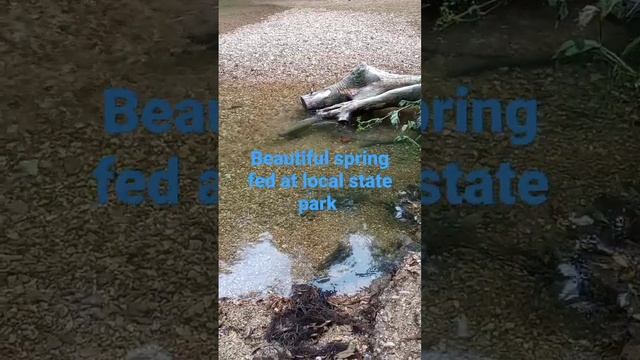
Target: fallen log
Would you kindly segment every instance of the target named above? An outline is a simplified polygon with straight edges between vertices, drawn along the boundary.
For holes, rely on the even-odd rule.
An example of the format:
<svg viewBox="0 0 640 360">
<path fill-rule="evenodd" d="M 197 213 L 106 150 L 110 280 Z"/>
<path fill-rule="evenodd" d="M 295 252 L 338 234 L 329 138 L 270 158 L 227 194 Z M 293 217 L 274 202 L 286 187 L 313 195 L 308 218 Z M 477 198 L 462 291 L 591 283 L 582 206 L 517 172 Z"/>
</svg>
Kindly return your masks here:
<svg viewBox="0 0 640 360">
<path fill-rule="evenodd" d="M 361 63 L 346 76 L 338 82 L 318 91 L 301 96 L 302 105 L 308 110 L 315 110 L 330 106 L 350 100 L 362 99 L 381 94 L 390 90 L 397 88 L 421 83 L 421 75 L 405 75 L 393 74 L 380 70 L 365 63 Z"/>
<path fill-rule="evenodd" d="M 319 110 L 317 115 L 324 119 L 331 118 L 336 118 L 338 122 L 342 123 L 350 121 L 354 114 L 358 112 L 397 106 L 402 100 L 411 101 L 415 101 L 421 99 L 421 84 L 405 86 L 390 90 L 378 95 L 359 99 L 355 99 L 338 104 Z"/>
<path fill-rule="evenodd" d="M 344 124 L 349 123 L 357 113 L 372 110 L 398 106 L 402 100 L 415 101 L 421 99 L 421 75 L 405 75 L 389 73 L 363 63 L 361 63 L 346 76 L 335 84 L 330 85 L 323 89 L 301 96 L 300 101 L 305 109 L 314 112 L 312 116 L 299 122 L 280 135 L 290 136 L 298 133 L 322 121 L 334 121 Z"/>
</svg>

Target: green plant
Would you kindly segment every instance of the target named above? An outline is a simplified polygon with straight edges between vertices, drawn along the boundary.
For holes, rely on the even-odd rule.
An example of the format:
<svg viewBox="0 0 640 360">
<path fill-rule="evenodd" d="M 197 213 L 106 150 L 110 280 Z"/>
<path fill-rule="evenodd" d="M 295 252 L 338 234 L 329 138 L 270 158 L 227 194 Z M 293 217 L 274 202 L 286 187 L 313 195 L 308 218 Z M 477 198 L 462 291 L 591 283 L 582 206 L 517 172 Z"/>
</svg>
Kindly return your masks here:
<svg viewBox="0 0 640 360">
<path fill-rule="evenodd" d="M 609 49 L 602 44 L 602 37 L 605 20 L 608 16 L 614 16 L 622 20 L 629 20 L 629 15 L 632 11 L 626 11 L 622 0 L 601 0 L 595 5 L 587 5 L 581 11 L 578 18 L 578 25 L 584 28 L 589 25 L 595 19 L 597 19 L 598 32 L 599 36 L 598 40 L 569 40 L 562 44 L 554 56 L 554 59 L 567 58 L 585 54 L 594 54 L 603 58 L 613 66 L 615 72 L 631 78 L 636 87 L 640 87 L 640 68 L 635 68 L 624 59 L 628 58 L 640 48 L 640 36 L 628 44 L 623 52 L 619 55 Z"/>
<path fill-rule="evenodd" d="M 392 125 L 397 129 L 399 128 L 399 133 L 395 140 L 397 142 L 409 142 L 415 146 L 420 147 L 419 141 L 420 135 L 414 138 L 410 135 L 412 131 L 420 131 L 420 100 L 414 101 L 409 101 L 403 100 L 398 104 L 398 108 L 391 111 L 383 117 L 364 120 L 359 119 L 358 124 L 358 131 L 363 131 L 369 129 L 382 123 L 384 120 L 389 119 Z M 417 117 L 400 126 L 400 118 L 399 113 L 404 110 L 408 110 L 409 109 L 417 110 Z"/>
<path fill-rule="evenodd" d="M 475 0 L 445 0 L 440 7 L 440 16 L 436 23 L 435 28 L 441 30 L 458 23 L 467 22 L 471 22 L 479 20 L 481 17 L 486 15 L 500 6 L 507 4 L 510 0 L 489 0 L 479 3 Z"/>
<path fill-rule="evenodd" d="M 557 14 L 556 27 L 558 26 L 559 22 L 565 19 L 568 15 L 569 14 L 568 7 L 566 0 L 548 0 L 548 5 L 557 9 Z"/>
</svg>

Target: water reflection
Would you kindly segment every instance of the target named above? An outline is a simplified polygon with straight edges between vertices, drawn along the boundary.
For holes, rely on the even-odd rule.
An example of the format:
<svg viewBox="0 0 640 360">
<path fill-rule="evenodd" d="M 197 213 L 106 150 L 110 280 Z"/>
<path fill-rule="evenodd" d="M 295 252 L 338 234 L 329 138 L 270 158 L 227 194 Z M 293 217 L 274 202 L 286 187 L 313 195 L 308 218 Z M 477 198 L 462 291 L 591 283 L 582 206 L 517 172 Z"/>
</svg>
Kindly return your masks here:
<svg viewBox="0 0 640 360">
<path fill-rule="evenodd" d="M 228 273 L 221 273 L 219 277 L 219 298 L 237 298 L 260 297 L 270 294 L 275 294 L 288 297 L 293 283 L 292 274 L 292 264 L 289 256 L 279 251 L 272 243 L 272 235 L 268 233 L 260 234 L 258 243 L 250 245 L 243 249 L 238 261 L 229 268 Z"/>
<path fill-rule="evenodd" d="M 360 234 L 352 234 L 349 238 L 349 243 L 348 256 L 340 258 L 328 267 L 326 276 L 312 282 L 314 285 L 325 291 L 335 292 L 337 294 L 351 295 L 356 293 L 369 285 L 383 274 L 382 264 L 373 253 L 373 239 L 368 236 Z"/>
</svg>

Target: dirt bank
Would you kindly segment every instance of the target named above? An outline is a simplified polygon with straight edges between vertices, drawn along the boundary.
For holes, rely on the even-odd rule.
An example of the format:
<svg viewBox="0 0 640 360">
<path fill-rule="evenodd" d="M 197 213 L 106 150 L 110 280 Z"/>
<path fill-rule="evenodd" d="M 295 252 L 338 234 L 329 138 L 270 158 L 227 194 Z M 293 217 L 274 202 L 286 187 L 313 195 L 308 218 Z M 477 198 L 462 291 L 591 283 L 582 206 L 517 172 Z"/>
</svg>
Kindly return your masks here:
<svg viewBox="0 0 640 360">
<path fill-rule="evenodd" d="M 423 348 L 432 355 L 472 353 L 468 358 L 514 359 L 617 359 L 624 344 L 613 322 L 571 311 L 558 302 L 553 282 L 555 269 L 549 261 L 549 251 L 573 245 L 575 240 L 567 236 L 561 224 L 572 212 L 593 201 L 601 193 L 623 193 L 629 184 L 638 181 L 640 152 L 636 122 L 640 113 L 636 93 L 610 78 L 608 66 L 597 63 L 560 66 L 489 68 L 484 72 L 457 77 L 446 76 L 450 68 L 475 64 L 494 64 L 497 58 L 509 59 L 551 55 L 562 42 L 580 33 L 571 19 L 577 17 L 577 9 L 572 9 L 568 19 L 555 30 L 555 12 L 543 7 L 527 12 L 513 4 L 475 24 L 461 24 L 443 32 L 432 32 L 425 36 L 423 75 L 425 98 L 451 97 L 460 84 L 470 86 L 472 97 L 482 99 L 536 98 L 539 103 L 538 136 L 534 144 L 525 148 L 512 148 L 506 136 L 450 134 L 427 136 L 423 148 L 423 163 L 426 167 L 441 170 L 451 161 L 458 161 L 464 169 L 495 168 L 502 162 L 510 162 L 520 171 L 533 168 L 543 170 L 549 178 L 551 192 L 548 204 L 538 207 L 451 208 L 444 205 L 424 208 L 424 236 L 428 257 L 424 259 L 428 270 L 424 272 Z M 615 26 L 610 28 L 612 38 L 625 32 Z"/>
<path fill-rule="evenodd" d="M 372 355 L 374 359 L 420 359 L 420 275 L 421 263 L 419 254 L 413 253 L 406 257 L 395 273 L 379 281 L 368 290 L 354 296 L 328 297 L 324 303 L 307 296 L 305 301 L 298 301 L 294 294 L 293 298 L 272 297 L 266 300 L 247 300 L 243 301 L 223 300 L 219 309 L 220 327 L 220 359 L 252 359 L 256 358 L 271 359 L 293 359 L 293 355 L 305 353 L 305 359 L 320 356 L 331 359 L 362 359 Z M 286 342 L 287 337 L 274 335 L 293 327 L 296 333 L 303 333 L 308 328 L 313 328 L 316 335 L 293 342 Z M 307 311 L 320 314 L 311 321 L 300 323 L 309 319 L 295 317 L 298 322 L 290 322 L 298 307 L 309 307 L 311 303 L 316 305 Z M 296 288 L 301 292 L 314 292 L 307 288 Z M 330 313 L 340 314 L 340 317 L 330 318 Z"/>
</svg>

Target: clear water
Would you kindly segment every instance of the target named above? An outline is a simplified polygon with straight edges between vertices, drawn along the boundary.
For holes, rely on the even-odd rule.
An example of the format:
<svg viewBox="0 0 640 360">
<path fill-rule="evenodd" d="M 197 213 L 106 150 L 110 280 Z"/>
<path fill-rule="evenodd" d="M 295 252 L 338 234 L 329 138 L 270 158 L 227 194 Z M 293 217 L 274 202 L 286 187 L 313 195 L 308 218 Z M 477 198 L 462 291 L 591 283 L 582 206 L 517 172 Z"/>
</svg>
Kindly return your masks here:
<svg viewBox="0 0 640 360">
<path fill-rule="evenodd" d="M 272 243 L 272 235 L 268 233 L 260 234 L 259 243 L 249 245 L 242 250 L 238 261 L 233 264 L 226 273 L 221 273 L 219 277 L 219 298 L 236 298 L 259 297 L 271 294 L 283 296 L 289 296 L 293 282 L 292 271 L 292 262 L 288 255 L 279 251 Z"/>
<path fill-rule="evenodd" d="M 338 294 L 351 295 L 356 293 L 371 285 L 373 281 L 383 275 L 383 263 L 379 258 L 374 255 L 373 243 L 373 239 L 369 236 L 361 234 L 351 234 L 349 237 L 349 253 L 347 257 L 332 264 L 328 268 L 326 276 L 312 281 L 314 285 L 325 291 L 334 292 Z"/>
<path fill-rule="evenodd" d="M 260 234 L 259 241 L 242 249 L 236 262 L 231 265 L 226 271 L 219 276 L 219 298 L 259 298 L 272 294 L 289 297 L 294 280 L 292 273 L 292 261 L 290 256 L 278 250 L 273 244 L 273 236 L 269 233 Z M 385 265 L 389 262 L 374 254 L 374 240 L 371 236 L 360 234 L 350 234 L 349 239 L 349 247 L 347 252 L 341 256 L 330 265 L 323 276 L 310 282 L 322 290 L 342 295 L 352 295 L 371 285 L 373 281 L 385 274 Z"/>
</svg>

